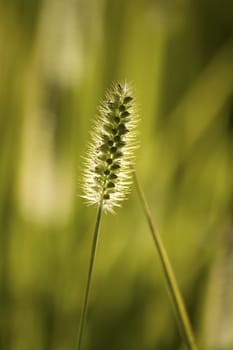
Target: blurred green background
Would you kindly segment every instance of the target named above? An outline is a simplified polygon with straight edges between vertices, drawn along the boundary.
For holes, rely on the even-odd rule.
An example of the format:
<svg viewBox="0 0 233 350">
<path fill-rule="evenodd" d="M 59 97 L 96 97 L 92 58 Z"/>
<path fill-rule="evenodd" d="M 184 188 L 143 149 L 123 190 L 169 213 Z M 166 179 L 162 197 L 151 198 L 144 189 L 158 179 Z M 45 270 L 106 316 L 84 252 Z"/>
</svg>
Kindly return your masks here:
<svg viewBox="0 0 233 350">
<path fill-rule="evenodd" d="M 89 259 L 96 209 L 85 206 L 80 196 L 80 176 L 90 128 L 100 100 L 113 81 L 126 79 L 132 82 L 136 92 L 140 117 L 140 148 L 137 154 L 137 170 L 178 279 L 201 349 L 216 350 L 233 350 L 233 87 L 233 2 L 229 0 L 156 0 L 9 0 L 0 2 L 0 289 L 0 350 L 66 350 L 75 348 Z M 152 350 L 180 349 L 181 343 L 157 254 L 133 187 L 131 196 L 115 216 L 105 215 L 102 224 L 83 344 L 83 350 Z"/>
</svg>

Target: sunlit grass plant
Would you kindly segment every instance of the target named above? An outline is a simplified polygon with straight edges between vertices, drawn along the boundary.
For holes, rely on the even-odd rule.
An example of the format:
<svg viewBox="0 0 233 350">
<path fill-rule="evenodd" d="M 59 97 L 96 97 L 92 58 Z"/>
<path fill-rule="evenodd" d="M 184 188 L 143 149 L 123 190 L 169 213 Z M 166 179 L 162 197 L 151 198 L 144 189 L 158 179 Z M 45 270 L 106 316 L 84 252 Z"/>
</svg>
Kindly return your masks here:
<svg viewBox="0 0 233 350">
<path fill-rule="evenodd" d="M 77 344 L 76 350 L 80 350 L 81 346 L 88 306 L 88 302 L 93 271 L 102 213 L 104 212 L 114 213 L 114 209 L 120 206 L 122 201 L 126 199 L 129 193 L 133 175 L 140 200 L 149 225 L 156 248 L 162 265 L 165 278 L 179 327 L 184 343 L 189 350 L 196 350 L 195 342 L 192 329 L 181 293 L 178 287 L 174 273 L 164 246 L 160 236 L 153 222 L 151 214 L 141 186 L 134 170 L 134 152 L 137 145 L 136 129 L 138 118 L 135 112 L 134 99 L 131 87 L 126 83 L 115 83 L 112 87 L 106 94 L 106 96 L 99 109 L 99 113 L 95 121 L 91 135 L 91 139 L 85 159 L 83 178 L 83 196 L 86 200 L 88 204 L 97 206 L 97 216 L 94 230 L 89 267 L 84 298 Z"/>
</svg>

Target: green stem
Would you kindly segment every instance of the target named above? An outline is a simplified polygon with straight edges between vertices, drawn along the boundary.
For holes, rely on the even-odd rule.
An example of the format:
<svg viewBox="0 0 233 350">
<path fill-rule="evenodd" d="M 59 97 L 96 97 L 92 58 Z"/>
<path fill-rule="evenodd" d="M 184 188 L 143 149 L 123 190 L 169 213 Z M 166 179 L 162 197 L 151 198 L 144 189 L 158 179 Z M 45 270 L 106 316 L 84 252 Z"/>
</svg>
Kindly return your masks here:
<svg viewBox="0 0 233 350">
<path fill-rule="evenodd" d="M 191 350 L 195 350 L 197 349 L 192 329 L 185 306 L 183 299 L 176 280 L 173 270 L 166 251 L 159 233 L 153 221 L 151 213 L 148 205 L 142 188 L 140 184 L 135 171 L 133 171 L 137 191 L 149 225 L 151 233 L 159 255 L 165 276 L 166 281 L 171 297 L 174 307 L 180 331 L 187 349 Z"/>
<path fill-rule="evenodd" d="M 96 222 L 94 231 L 93 240 L 92 244 L 90 261 L 87 279 L 85 293 L 83 307 L 81 317 L 80 325 L 76 350 L 80 350 L 81 349 L 81 345 L 83 333 L 86 317 L 88 304 L 90 288 L 91 283 L 94 264 L 95 260 L 96 250 L 98 240 L 100 224 L 101 220 L 102 212 L 102 203 L 100 203 L 98 209 Z"/>
</svg>

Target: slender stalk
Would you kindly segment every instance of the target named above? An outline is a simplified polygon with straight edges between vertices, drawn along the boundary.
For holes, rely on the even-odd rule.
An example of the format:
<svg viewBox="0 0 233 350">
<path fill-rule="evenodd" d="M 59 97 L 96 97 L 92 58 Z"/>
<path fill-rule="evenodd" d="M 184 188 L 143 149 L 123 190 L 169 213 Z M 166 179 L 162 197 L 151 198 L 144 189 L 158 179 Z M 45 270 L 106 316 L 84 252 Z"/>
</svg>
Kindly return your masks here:
<svg viewBox="0 0 233 350">
<path fill-rule="evenodd" d="M 80 350 L 81 349 L 81 345 L 83 333 L 86 317 L 88 304 L 90 288 L 91 283 L 94 264 L 95 260 L 96 250 L 98 240 L 100 224 L 101 223 L 102 211 L 102 200 L 98 207 L 96 222 L 94 232 L 92 245 L 91 252 L 90 261 L 87 279 L 85 292 L 83 306 L 81 317 L 80 325 L 77 343 L 76 350 Z"/>
<path fill-rule="evenodd" d="M 137 176 L 135 171 L 133 171 L 137 191 L 145 214 L 150 228 L 151 233 L 159 255 L 165 276 L 166 281 L 170 294 L 173 304 L 176 316 L 180 331 L 187 349 L 191 350 L 195 350 L 197 349 L 191 325 L 189 319 L 182 296 L 177 283 L 173 270 L 166 251 L 159 233 L 153 221 L 151 213 L 148 205 L 142 188 L 140 184 Z"/>
</svg>

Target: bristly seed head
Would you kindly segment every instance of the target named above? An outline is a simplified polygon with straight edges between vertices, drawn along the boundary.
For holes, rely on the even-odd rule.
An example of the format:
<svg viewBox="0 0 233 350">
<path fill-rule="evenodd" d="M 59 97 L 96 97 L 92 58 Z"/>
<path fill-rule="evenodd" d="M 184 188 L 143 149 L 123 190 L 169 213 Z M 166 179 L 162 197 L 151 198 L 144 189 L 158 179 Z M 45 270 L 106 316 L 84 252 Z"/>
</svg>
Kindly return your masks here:
<svg viewBox="0 0 233 350">
<path fill-rule="evenodd" d="M 134 162 L 134 151 L 137 146 L 135 128 L 137 124 L 137 118 L 134 107 L 134 99 L 131 88 L 127 83 L 117 83 L 106 93 L 106 97 L 99 109 L 99 114 L 96 119 L 92 134 L 92 140 L 89 146 L 88 153 L 85 162 L 83 190 L 84 192 L 83 197 L 87 200 L 89 204 L 102 204 L 104 212 L 114 212 L 114 207 L 119 206 L 123 200 L 127 198 L 130 188 L 132 173 L 131 167 Z"/>
</svg>

